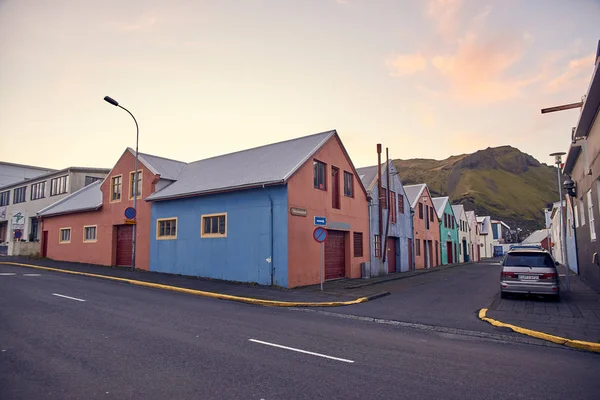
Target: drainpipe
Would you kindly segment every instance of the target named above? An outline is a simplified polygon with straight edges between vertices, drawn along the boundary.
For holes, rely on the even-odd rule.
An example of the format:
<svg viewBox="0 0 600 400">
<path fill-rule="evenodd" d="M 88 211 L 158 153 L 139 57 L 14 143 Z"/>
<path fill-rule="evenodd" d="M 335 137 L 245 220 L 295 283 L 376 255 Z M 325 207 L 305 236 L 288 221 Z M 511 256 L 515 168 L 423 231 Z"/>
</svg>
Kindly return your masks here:
<svg viewBox="0 0 600 400">
<path fill-rule="evenodd" d="M 271 286 L 274 286 L 274 279 L 275 269 L 273 261 L 273 241 L 274 237 L 273 230 L 273 201 L 271 196 L 269 192 L 266 188 L 264 184 L 262 186 L 266 193 L 269 199 L 270 205 L 270 255 L 267 261 L 270 265 Z"/>
<path fill-rule="evenodd" d="M 379 235 L 382 240 L 383 228 L 383 224 L 382 197 L 381 164 L 381 159 L 382 145 L 377 143 L 378 165 L 378 202 L 379 224 Z M 381 250 L 383 254 L 383 243 L 381 243 Z"/>
<path fill-rule="evenodd" d="M 387 257 L 387 242 L 391 217 L 391 208 L 389 203 L 390 199 L 390 195 L 389 194 L 391 189 L 390 182 L 389 159 L 389 151 L 386 146 L 386 170 L 387 188 L 386 192 L 387 216 L 385 236 L 384 241 L 383 239 L 382 248 L 384 243 L 386 251 L 383 254 L 383 263 L 385 264 Z"/>
<path fill-rule="evenodd" d="M 374 237 L 372 229 L 372 220 L 371 222 L 372 214 L 372 207 L 373 203 L 371 195 L 367 197 L 368 203 L 368 217 L 369 231 L 368 235 L 369 239 L 369 261 L 368 276 L 370 279 L 371 275 L 371 268 L 373 261 L 373 255 L 374 251 L 372 251 L 371 246 L 374 240 Z"/>
</svg>

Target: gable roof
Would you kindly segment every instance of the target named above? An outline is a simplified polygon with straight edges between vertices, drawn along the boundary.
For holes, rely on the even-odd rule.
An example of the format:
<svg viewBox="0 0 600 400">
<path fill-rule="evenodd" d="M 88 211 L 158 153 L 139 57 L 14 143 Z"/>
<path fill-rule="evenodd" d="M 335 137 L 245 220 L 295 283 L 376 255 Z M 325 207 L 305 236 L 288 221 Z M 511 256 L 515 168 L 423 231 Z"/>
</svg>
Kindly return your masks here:
<svg viewBox="0 0 600 400">
<path fill-rule="evenodd" d="M 445 196 L 446 197 L 440 197 L 432 198 L 432 201 L 439 218 L 441 219 L 444 213 L 446 206 L 449 201 L 449 197 Z"/>
<path fill-rule="evenodd" d="M 162 179 L 177 180 L 179 175 L 188 163 L 180 161 L 157 156 L 139 152 L 138 154 L 138 158 L 152 173 L 159 175 Z M 135 150 L 128 147 L 127 149 L 135 156 Z"/>
<path fill-rule="evenodd" d="M 37 214 L 44 217 L 70 213 L 77 212 L 95 210 L 99 209 L 102 205 L 102 193 L 100 189 L 102 181 L 98 180 L 67 196 L 48 206 L 37 212 Z"/>
<path fill-rule="evenodd" d="M 339 143 L 350 164 L 352 163 L 336 131 L 332 130 L 285 141 L 205 159 L 187 164 L 180 173 L 175 182 L 147 197 L 147 201 L 161 200 L 200 195 L 224 191 L 244 189 L 272 185 L 283 184 L 314 155 L 317 151 L 331 139 L 335 138 Z M 359 178 L 358 182 L 365 195 L 367 191 Z M 352 167 L 357 176 L 356 170 Z"/>
<path fill-rule="evenodd" d="M 530 234 L 527 238 L 522 241 L 522 243 L 526 244 L 541 243 L 544 239 L 548 238 L 548 231 L 545 229 L 539 229 L 541 230 L 537 230 Z"/>
<path fill-rule="evenodd" d="M 470 223 L 477 222 L 477 218 L 475 212 L 476 211 L 466 211 L 465 213 L 469 222 Z"/>
<path fill-rule="evenodd" d="M 426 184 L 415 184 L 417 185 L 412 185 L 404 186 L 404 189 L 412 207 L 414 208 L 415 207 L 418 200 L 426 187 Z"/>
<path fill-rule="evenodd" d="M 378 169 L 377 164 L 373 166 L 363 167 L 357 169 L 358 176 L 367 190 L 371 190 L 376 183 L 378 174 Z M 382 176 L 385 168 L 385 164 L 382 164 Z"/>
<path fill-rule="evenodd" d="M 478 223 L 480 223 L 482 224 L 480 232 L 480 234 L 484 234 L 482 235 L 488 234 L 488 224 L 486 223 L 486 219 L 489 223 L 490 219 L 490 216 L 477 216 L 476 218 Z"/>
<path fill-rule="evenodd" d="M 453 205 L 451 206 L 455 215 L 457 219 L 460 219 L 461 214 L 465 213 L 465 217 L 466 217 L 466 213 L 464 207 L 464 205 L 460 204 L 458 205 Z"/>
</svg>

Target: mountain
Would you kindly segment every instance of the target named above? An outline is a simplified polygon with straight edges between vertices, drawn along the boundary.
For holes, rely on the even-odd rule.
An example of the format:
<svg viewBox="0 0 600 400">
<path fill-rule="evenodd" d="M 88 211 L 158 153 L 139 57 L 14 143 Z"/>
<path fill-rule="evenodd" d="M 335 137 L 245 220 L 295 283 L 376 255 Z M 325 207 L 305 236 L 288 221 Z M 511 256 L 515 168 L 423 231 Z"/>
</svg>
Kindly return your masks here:
<svg viewBox="0 0 600 400">
<path fill-rule="evenodd" d="M 474 210 L 480 216 L 489 215 L 494 219 L 502 220 L 513 229 L 520 228 L 526 233 L 544 227 L 543 208 L 559 199 L 556 168 L 541 163 L 531 156 L 511 146 L 502 146 L 478 151 L 474 153 L 452 156 L 444 160 L 423 159 L 393 160 L 404 185 L 425 183 L 429 186 L 432 196 L 449 196 L 453 204 L 463 204 L 467 210 Z"/>
</svg>

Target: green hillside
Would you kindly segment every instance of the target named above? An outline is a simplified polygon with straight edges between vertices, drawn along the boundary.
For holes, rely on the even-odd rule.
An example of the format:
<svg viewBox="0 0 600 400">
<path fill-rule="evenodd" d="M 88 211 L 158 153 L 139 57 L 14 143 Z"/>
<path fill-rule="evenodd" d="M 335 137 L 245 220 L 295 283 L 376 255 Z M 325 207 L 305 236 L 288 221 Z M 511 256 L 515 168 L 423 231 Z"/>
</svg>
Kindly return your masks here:
<svg viewBox="0 0 600 400">
<path fill-rule="evenodd" d="M 401 160 L 394 160 L 395 165 L 404 184 L 427 183 L 433 196 L 449 196 L 454 204 L 464 204 L 467 210 L 475 210 L 478 215 L 489 215 L 493 218 L 502 220 L 514 229 L 518 227 L 526 231 L 542 228 L 544 224 L 543 210 L 548 204 L 558 201 L 558 193 L 555 168 L 542 164 L 532 157 L 510 146 L 502 146 L 478 151 L 474 153 L 450 157 L 444 160 L 421 159 Z"/>
</svg>

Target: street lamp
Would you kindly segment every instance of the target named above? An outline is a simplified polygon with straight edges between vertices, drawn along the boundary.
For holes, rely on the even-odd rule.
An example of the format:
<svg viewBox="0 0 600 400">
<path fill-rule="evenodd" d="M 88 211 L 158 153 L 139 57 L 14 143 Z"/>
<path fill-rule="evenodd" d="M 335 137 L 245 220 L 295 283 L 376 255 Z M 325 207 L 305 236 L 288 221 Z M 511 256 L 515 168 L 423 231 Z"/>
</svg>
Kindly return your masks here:
<svg viewBox="0 0 600 400">
<path fill-rule="evenodd" d="M 135 163 L 134 175 L 133 204 L 133 208 L 135 211 L 133 228 L 132 237 L 132 252 L 131 271 L 135 270 L 136 241 L 137 215 L 137 211 L 138 183 L 138 154 L 139 132 L 139 127 L 137 121 L 131 112 L 127 109 L 123 107 L 115 100 L 108 96 L 104 96 L 105 101 L 126 111 L 133 119 L 135 123 L 136 127 L 136 140 Z"/>
<path fill-rule="evenodd" d="M 563 216 L 563 202 L 562 193 L 561 176 L 561 172 L 562 156 L 566 154 L 565 152 L 556 152 L 549 155 L 555 157 L 555 162 L 557 169 L 557 174 L 559 194 L 560 227 L 561 231 L 562 246 L 561 247 L 563 260 L 566 267 L 566 281 L 567 291 L 570 291 L 570 271 L 569 264 L 567 259 L 566 238 L 566 230 L 564 225 L 565 223 Z"/>
</svg>

